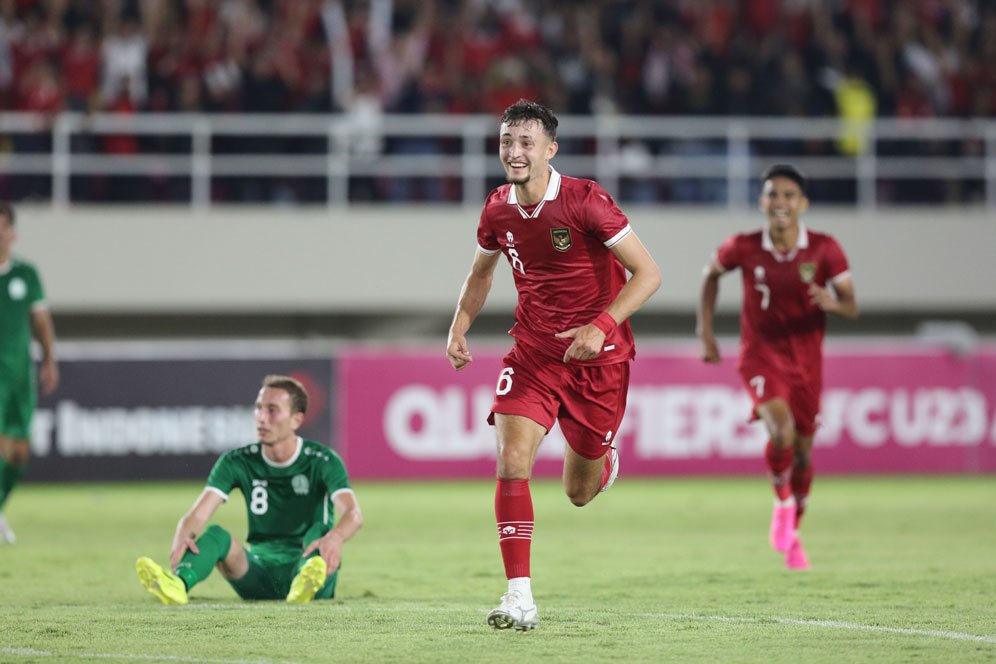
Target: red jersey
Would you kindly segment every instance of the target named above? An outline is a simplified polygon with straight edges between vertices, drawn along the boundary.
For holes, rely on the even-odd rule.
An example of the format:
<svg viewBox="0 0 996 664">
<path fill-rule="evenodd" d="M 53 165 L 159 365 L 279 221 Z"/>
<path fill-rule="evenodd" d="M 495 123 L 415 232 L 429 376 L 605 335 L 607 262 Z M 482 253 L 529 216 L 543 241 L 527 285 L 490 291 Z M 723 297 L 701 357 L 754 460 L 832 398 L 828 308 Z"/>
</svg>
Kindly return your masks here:
<svg viewBox="0 0 996 664">
<path fill-rule="evenodd" d="M 481 214 L 478 230 L 479 251 L 489 255 L 502 251 L 510 263 L 518 295 L 514 326 L 509 332 L 517 341 L 538 349 L 546 355 L 561 361 L 572 339 L 556 339 L 555 334 L 590 323 L 612 303 L 626 282 L 626 270 L 609 250 L 632 231 L 628 220 L 605 190 L 594 181 L 562 176 L 551 167 L 550 181 L 543 199 L 532 210 L 518 204 L 514 187 L 510 183 L 494 189 L 487 198 Z M 599 357 L 581 364 L 598 365 L 622 362 L 634 357 L 635 349 L 631 328 L 627 320 L 607 337 Z"/>
<path fill-rule="evenodd" d="M 825 328 L 825 312 L 810 301 L 808 289 L 811 282 L 826 288 L 827 282 L 834 282 L 849 277 L 848 263 L 842 248 L 832 236 L 807 230 L 801 223 L 796 247 L 786 254 L 776 250 L 766 229 L 730 236 L 718 249 L 715 260 L 723 270 L 741 269 L 743 284 L 743 302 L 740 327 L 741 341 L 739 367 L 747 363 L 761 362 L 771 366 L 786 377 L 820 383 L 822 367 L 822 344 Z"/>
</svg>

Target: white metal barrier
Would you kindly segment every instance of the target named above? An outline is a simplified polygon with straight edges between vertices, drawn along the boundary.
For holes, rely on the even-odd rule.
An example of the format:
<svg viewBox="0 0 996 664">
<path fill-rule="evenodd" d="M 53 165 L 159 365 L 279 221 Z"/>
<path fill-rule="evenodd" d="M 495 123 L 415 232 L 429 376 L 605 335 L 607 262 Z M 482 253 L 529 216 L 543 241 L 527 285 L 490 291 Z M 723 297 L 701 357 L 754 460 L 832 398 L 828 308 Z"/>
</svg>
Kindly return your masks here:
<svg viewBox="0 0 996 664">
<path fill-rule="evenodd" d="M 0 113 L 0 135 L 41 136 L 45 151 L 0 150 L 0 175 L 51 177 L 51 204 L 64 207 L 72 201 L 70 179 L 79 176 L 164 176 L 190 179 L 189 203 L 198 210 L 212 206 L 211 180 L 224 177 L 324 178 L 324 202 L 331 207 L 349 206 L 351 178 L 451 178 L 461 182 L 460 203 L 479 206 L 491 182 L 503 174 L 496 157 L 497 119 L 491 116 L 411 115 L 354 116 L 350 115 L 105 114 L 64 113 L 53 117 L 20 113 Z M 886 181 L 976 182 L 980 200 L 953 201 L 960 205 L 982 205 L 996 215 L 996 120 L 916 120 L 882 119 L 857 128 L 833 120 L 804 118 L 707 118 L 586 116 L 560 117 L 558 168 L 567 174 L 594 177 L 625 202 L 624 181 L 707 180 L 718 183 L 722 201 L 733 211 L 752 206 L 751 184 L 765 164 L 788 160 L 800 166 L 813 181 L 839 180 L 854 182 L 854 203 L 863 213 L 890 202 L 879 198 L 879 183 Z M 134 154 L 106 154 L 74 148 L 74 138 L 115 135 L 181 137 L 189 149 L 168 153 L 142 150 Z M 318 149 L 301 152 L 227 153 L 213 144 L 216 138 L 314 139 Z M 404 154 L 385 149 L 387 139 L 437 138 L 439 148 Z M 839 154 L 832 143 L 844 135 L 858 136 L 865 150 L 853 156 Z M 817 154 L 778 153 L 787 146 L 800 146 L 815 139 L 830 147 Z M 906 146 L 893 155 L 884 144 Z M 775 148 L 758 149 L 765 140 Z"/>
</svg>

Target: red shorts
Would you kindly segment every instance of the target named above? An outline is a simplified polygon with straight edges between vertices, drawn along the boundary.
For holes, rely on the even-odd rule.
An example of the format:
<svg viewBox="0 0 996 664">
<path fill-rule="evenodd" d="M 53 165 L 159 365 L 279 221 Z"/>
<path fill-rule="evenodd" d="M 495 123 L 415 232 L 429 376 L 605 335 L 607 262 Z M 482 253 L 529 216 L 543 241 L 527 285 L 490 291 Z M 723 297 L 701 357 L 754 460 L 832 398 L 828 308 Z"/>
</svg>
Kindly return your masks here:
<svg viewBox="0 0 996 664">
<path fill-rule="evenodd" d="M 564 363 L 547 357 L 538 351 L 516 344 L 504 359 L 496 390 L 496 395 L 488 421 L 494 425 L 494 414 L 519 415 L 533 420 L 549 431 L 557 420 L 568 443 L 577 454 L 588 459 L 599 459 L 606 453 L 619 428 L 625 410 L 630 370 L 628 361 L 608 365 L 590 366 Z"/>
<path fill-rule="evenodd" d="M 754 404 L 752 420 L 758 419 L 757 406 L 776 398 L 782 398 L 789 406 L 794 419 L 797 433 L 802 436 L 811 436 L 815 433 L 819 416 L 821 386 L 810 380 L 804 381 L 794 380 L 764 364 L 745 364 L 738 369 L 745 387 Z"/>
</svg>

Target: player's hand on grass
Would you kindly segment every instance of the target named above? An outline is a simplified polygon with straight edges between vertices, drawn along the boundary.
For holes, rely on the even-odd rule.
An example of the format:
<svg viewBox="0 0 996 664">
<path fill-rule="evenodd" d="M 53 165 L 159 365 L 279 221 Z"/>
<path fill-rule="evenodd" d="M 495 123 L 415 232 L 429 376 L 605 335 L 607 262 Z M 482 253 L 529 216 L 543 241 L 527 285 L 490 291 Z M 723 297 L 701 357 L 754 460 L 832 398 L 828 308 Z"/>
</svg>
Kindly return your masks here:
<svg viewBox="0 0 996 664">
<path fill-rule="evenodd" d="M 317 549 L 327 566 L 327 575 L 331 575 L 338 568 L 341 561 L 341 547 L 344 540 L 336 531 L 331 531 L 322 537 L 311 542 L 303 551 L 302 557 L 307 558 Z"/>
<path fill-rule="evenodd" d="M 465 337 L 453 335 L 450 339 L 447 349 L 447 357 L 452 367 L 456 370 L 460 370 L 473 361 Z"/>
<path fill-rule="evenodd" d="M 574 339 L 564 354 L 563 362 L 568 363 L 571 359 L 584 360 L 590 360 L 596 358 L 601 351 L 605 340 L 605 334 L 595 325 L 588 324 L 580 327 L 570 329 L 556 334 L 556 338 L 569 338 Z"/>
<path fill-rule="evenodd" d="M 701 356 L 704 362 L 711 363 L 719 363 L 721 359 L 720 351 L 716 342 L 715 338 L 711 336 L 704 336 L 700 338 L 701 350 Z"/>
</svg>

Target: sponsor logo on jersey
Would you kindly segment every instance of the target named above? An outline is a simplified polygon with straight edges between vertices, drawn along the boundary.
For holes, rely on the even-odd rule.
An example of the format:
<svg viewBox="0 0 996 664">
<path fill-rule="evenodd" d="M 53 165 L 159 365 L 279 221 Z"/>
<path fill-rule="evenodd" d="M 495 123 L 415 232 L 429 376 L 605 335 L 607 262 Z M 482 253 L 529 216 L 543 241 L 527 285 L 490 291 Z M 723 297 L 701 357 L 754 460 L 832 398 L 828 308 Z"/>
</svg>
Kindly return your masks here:
<svg viewBox="0 0 996 664">
<path fill-rule="evenodd" d="M 816 272 L 816 264 L 811 262 L 806 262 L 799 265 L 799 272 L 801 280 L 805 283 L 810 283 L 814 280 Z"/>
<path fill-rule="evenodd" d="M 569 228 L 555 228 L 551 230 L 551 236 L 553 247 L 558 251 L 565 252 L 571 248 L 572 244 L 572 240 L 570 230 Z"/>
<path fill-rule="evenodd" d="M 763 266 L 756 266 L 754 269 L 754 275 L 755 281 L 765 281 L 765 270 Z"/>
<path fill-rule="evenodd" d="M 509 246 L 513 246 L 514 244 L 514 237 L 512 232 L 508 231 L 506 234 L 507 242 Z"/>
<path fill-rule="evenodd" d="M 8 289 L 9 295 L 12 300 L 22 300 L 27 294 L 27 286 L 23 279 L 15 277 L 8 283 Z"/>
<path fill-rule="evenodd" d="M 310 485 L 308 478 L 305 475 L 299 474 L 293 477 L 291 482 L 292 488 L 297 495 L 307 495 L 309 491 Z"/>
<path fill-rule="evenodd" d="M 603 446 L 607 446 L 611 444 L 611 443 L 613 432 L 612 430 L 609 430 L 605 436 L 604 441 L 602 444 Z"/>
</svg>

